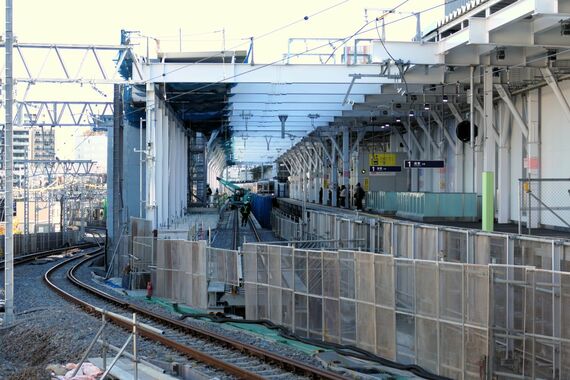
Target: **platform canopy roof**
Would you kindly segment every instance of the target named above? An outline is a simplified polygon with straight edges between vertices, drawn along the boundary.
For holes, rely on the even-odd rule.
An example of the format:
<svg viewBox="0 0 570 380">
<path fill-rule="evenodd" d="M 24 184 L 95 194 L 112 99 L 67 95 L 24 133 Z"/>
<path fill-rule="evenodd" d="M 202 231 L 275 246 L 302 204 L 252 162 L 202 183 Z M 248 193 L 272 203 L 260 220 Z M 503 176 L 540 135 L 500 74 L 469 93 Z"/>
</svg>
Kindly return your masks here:
<svg viewBox="0 0 570 380">
<path fill-rule="evenodd" d="M 230 139 L 235 161 L 270 162 L 305 136 L 317 130 L 322 131 L 344 125 L 382 125 L 408 115 L 411 110 L 420 115 L 440 117 L 446 112 L 458 119 L 462 117 L 470 81 L 470 68 L 474 65 L 474 84 L 481 84 L 483 68 L 493 66 L 495 82 L 504 86 L 509 94 L 544 82 L 545 70 L 556 79 L 570 73 L 570 12 L 570 3 L 560 0 L 474 0 L 445 18 L 417 42 L 370 41 L 365 64 L 360 57 L 341 64 L 284 64 L 289 60 L 268 64 L 249 64 L 245 52 L 213 53 L 177 53 L 143 66 L 142 77 L 132 81 L 153 82 L 162 89 L 165 98 L 189 127 L 209 135 L 216 129 L 218 137 Z M 286 116 L 283 136 L 280 116 Z M 438 106 L 426 110 L 425 103 Z"/>
</svg>

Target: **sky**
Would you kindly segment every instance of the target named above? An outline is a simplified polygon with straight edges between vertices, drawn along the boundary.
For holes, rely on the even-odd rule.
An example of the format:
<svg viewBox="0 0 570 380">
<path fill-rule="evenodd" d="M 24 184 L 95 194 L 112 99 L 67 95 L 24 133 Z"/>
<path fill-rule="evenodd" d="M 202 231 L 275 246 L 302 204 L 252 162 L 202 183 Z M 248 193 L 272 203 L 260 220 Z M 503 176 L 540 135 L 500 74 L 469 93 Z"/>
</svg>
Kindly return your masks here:
<svg viewBox="0 0 570 380">
<path fill-rule="evenodd" d="M 14 29 L 18 42 L 98 44 L 119 44 L 121 29 L 140 31 L 142 35 L 159 39 L 161 51 L 179 51 L 181 34 L 182 51 L 221 50 L 224 45 L 228 49 L 247 50 L 250 36 L 255 36 L 255 63 L 271 62 L 282 57 L 288 49 L 288 38 L 332 37 L 343 37 L 351 35 L 365 24 L 365 9 L 368 9 L 369 20 L 384 13 L 381 9 L 388 9 L 400 4 L 404 0 L 303 0 L 276 1 L 272 0 L 212 0 L 208 1 L 172 0 L 153 1 L 147 0 L 105 0 L 89 1 L 67 0 L 14 0 Z M 59 99 L 110 100 L 111 87 L 100 86 L 97 90 L 86 88 L 78 89 L 76 85 L 35 85 L 28 95 L 28 99 Z M 409 41 L 415 33 L 415 18 L 410 17 L 404 21 L 398 21 L 387 27 L 387 40 Z M 75 135 L 83 132 L 75 127 L 56 131 L 57 148 L 62 158 L 72 158 Z M 443 0 L 409 0 L 397 10 L 404 13 L 417 11 L 443 4 Z M 422 30 L 444 16 L 443 5 L 435 10 L 422 14 Z M 386 23 L 393 22 L 407 14 L 397 14 L 386 17 Z M 146 39 L 141 39 L 140 53 L 145 50 Z M 361 37 L 378 38 L 375 31 Z M 293 45 L 293 49 L 305 49 L 302 43 Z M 41 59 L 35 59 L 33 64 L 40 65 Z M 101 92 L 109 94 L 107 98 L 101 96 Z M 18 97 L 23 91 L 20 86 Z"/>
</svg>

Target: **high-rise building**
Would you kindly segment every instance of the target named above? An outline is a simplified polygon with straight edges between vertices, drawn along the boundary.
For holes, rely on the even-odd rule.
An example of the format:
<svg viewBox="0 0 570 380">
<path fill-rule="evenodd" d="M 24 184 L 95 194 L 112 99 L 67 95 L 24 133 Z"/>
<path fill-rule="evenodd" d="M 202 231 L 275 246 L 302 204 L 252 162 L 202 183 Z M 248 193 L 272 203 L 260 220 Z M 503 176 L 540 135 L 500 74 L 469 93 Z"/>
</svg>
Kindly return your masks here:
<svg viewBox="0 0 570 380">
<path fill-rule="evenodd" d="M 55 159 L 55 135 L 53 127 L 22 127 L 14 125 L 13 130 L 13 159 L 14 187 L 22 187 L 26 164 L 24 161 L 29 159 L 38 160 L 51 160 Z M 0 169 L 4 170 L 4 125 L 0 125 Z"/>
<path fill-rule="evenodd" d="M 55 159 L 55 132 L 53 127 L 43 126 L 41 127 L 32 127 L 30 130 L 30 159 L 37 160 L 51 160 Z"/>
</svg>

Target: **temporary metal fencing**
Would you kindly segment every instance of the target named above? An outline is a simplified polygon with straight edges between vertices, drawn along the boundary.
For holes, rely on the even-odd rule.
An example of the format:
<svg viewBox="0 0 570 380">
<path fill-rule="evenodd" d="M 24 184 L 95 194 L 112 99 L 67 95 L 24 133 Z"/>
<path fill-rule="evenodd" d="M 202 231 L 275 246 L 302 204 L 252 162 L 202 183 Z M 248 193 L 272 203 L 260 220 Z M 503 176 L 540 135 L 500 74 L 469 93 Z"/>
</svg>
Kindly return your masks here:
<svg viewBox="0 0 570 380">
<path fill-rule="evenodd" d="M 67 231 L 63 237 L 61 232 L 40 233 L 26 234 L 16 234 L 13 236 L 14 242 L 14 253 L 15 257 L 26 254 L 51 250 L 59 248 L 66 244 L 71 246 L 76 244 L 79 240 L 79 231 Z M 4 235 L 0 235 L 0 258 L 2 258 L 4 254 Z"/>
<path fill-rule="evenodd" d="M 544 226 L 553 226 L 557 227 L 570 228 L 570 178 L 524 178 L 519 180 L 519 233 L 523 233 L 523 224 L 525 225 L 528 233 L 530 234 L 533 228 Z"/>
<path fill-rule="evenodd" d="M 155 294 L 160 297 L 168 298 L 194 307 L 207 308 L 207 282 L 206 275 L 207 271 L 206 248 L 206 242 L 202 241 L 196 242 L 184 240 L 162 240 L 160 239 L 156 241 L 155 259 L 156 265 L 153 275 L 153 282 L 155 285 Z"/>
<path fill-rule="evenodd" d="M 207 262 L 207 277 L 208 281 L 220 282 L 232 286 L 240 286 L 241 270 L 241 259 L 238 251 L 208 247 L 206 248 Z"/>
<path fill-rule="evenodd" d="M 273 232 L 278 236 L 284 239 L 289 240 L 301 240 L 301 224 L 297 221 L 283 213 L 277 210 L 273 210 L 271 214 L 271 224 Z"/>
</svg>

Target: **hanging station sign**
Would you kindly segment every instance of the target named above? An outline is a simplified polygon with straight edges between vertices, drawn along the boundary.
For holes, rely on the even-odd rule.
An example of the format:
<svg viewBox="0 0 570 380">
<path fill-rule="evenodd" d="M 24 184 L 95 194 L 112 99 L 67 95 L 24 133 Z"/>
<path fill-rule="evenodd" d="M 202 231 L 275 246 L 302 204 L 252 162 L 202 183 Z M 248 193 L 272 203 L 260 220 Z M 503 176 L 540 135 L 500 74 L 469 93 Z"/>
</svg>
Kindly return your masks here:
<svg viewBox="0 0 570 380">
<path fill-rule="evenodd" d="M 372 154 L 369 154 L 369 175 L 384 175 L 390 173 L 401 172 L 402 169 L 401 166 L 396 164 L 396 154 L 392 153 L 376 153 Z"/>
<path fill-rule="evenodd" d="M 405 167 L 408 168 L 444 168 L 445 164 L 443 160 L 405 160 Z"/>
</svg>

